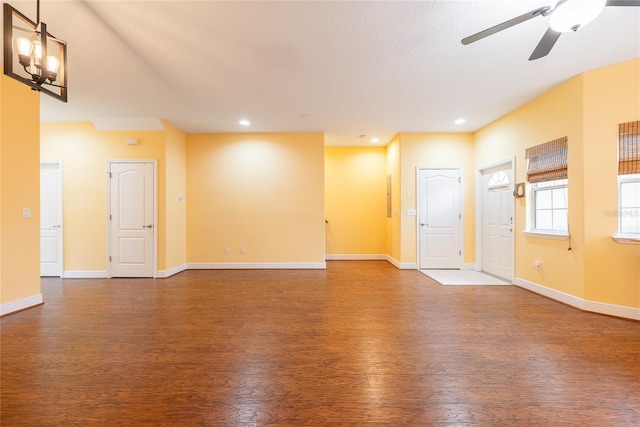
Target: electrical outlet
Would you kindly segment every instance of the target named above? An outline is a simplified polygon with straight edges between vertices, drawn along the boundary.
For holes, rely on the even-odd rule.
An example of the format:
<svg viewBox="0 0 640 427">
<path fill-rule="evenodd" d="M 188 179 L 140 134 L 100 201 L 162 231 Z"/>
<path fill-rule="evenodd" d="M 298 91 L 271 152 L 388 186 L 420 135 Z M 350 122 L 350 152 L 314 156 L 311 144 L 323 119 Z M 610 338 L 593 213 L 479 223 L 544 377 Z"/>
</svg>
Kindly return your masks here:
<svg viewBox="0 0 640 427">
<path fill-rule="evenodd" d="M 244 246 L 241 246 L 240 249 L 240 254 L 244 254 L 245 253 L 245 249 Z"/>
<path fill-rule="evenodd" d="M 540 261 L 534 261 L 533 265 L 536 270 L 540 270 L 542 268 L 541 263 Z"/>
<path fill-rule="evenodd" d="M 229 254 L 230 253 L 230 249 L 227 245 L 227 247 L 225 247 L 225 254 Z"/>
</svg>

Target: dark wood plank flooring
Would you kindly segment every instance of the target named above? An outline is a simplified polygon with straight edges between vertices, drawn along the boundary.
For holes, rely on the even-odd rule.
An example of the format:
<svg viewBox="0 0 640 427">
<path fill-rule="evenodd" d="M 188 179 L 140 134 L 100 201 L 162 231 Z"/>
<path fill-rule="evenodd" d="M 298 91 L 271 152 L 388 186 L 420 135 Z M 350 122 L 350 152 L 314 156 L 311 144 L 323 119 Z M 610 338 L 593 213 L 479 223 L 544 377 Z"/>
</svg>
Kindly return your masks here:
<svg viewBox="0 0 640 427">
<path fill-rule="evenodd" d="M 512 286 L 442 286 L 417 271 L 400 271 L 384 261 L 331 261 L 326 271 L 188 271 L 168 279 L 42 280 L 45 305 L 1 318 L 1 426 L 133 425 L 276 426 L 408 425 L 413 426 L 640 426 L 640 323 L 583 312 Z"/>
</svg>

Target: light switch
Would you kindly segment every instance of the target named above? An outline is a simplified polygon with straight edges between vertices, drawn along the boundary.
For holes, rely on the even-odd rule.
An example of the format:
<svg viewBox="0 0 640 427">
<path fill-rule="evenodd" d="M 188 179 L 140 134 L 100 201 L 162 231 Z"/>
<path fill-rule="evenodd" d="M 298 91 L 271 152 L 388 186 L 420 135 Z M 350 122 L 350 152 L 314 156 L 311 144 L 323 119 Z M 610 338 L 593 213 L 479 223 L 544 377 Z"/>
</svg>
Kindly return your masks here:
<svg viewBox="0 0 640 427">
<path fill-rule="evenodd" d="M 23 208 L 23 218 L 30 218 L 30 208 Z"/>
<path fill-rule="evenodd" d="M 417 211 L 413 209 L 409 209 L 406 211 L 406 215 L 409 216 L 415 216 L 417 215 Z"/>
</svg>

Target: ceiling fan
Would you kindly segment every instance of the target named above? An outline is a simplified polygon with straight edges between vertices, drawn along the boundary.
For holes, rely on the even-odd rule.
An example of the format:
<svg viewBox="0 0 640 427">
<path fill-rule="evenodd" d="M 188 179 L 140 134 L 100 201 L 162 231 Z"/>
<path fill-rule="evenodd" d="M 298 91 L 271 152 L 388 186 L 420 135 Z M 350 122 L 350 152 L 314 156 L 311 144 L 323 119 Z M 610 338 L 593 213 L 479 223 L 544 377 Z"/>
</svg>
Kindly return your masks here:
<svg viewBox="0 0 640 427">
<path fill-rule="evenodd" d="M 562 32 L 574 32 L 586 25 L 599 15 L 605 6 L 621 6 L 640 7 L 640 0 L 551 0 L 551 6 L 544 6 L 521 15 L 462 39 L 462 44 L 467 45 L 474 42 L 538 16 L 550 16 L 550 25 L 528 60 L 534 60 L 545 56 L 549 53 L 560 36 Z"/>
</svg>

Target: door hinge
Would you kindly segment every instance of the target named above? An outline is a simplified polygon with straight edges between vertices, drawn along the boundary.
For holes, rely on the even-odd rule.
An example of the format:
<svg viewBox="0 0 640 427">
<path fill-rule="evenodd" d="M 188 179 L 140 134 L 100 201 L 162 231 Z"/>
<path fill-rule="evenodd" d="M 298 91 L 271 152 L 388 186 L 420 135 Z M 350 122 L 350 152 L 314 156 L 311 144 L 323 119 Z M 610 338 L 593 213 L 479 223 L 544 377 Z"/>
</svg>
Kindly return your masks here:
<svg viewBox="0 0 640 427">
<path fill-rule="evenodd" d="M 461 213 L 459 213 L 459 219 L 461 219 Z"/>
<path fill-rule="evenodd" d="M 461 257 L 461 250 L 459 250 L 459 254 Z"/>
<path fill-rule="evenodd" d="M 111 172 L 107 172 L 108 177 L 111 179 L 112 177 L 112 173 Z"/>
<path fill-rule="evenodd" d="M 112 257 L 110 255 L 109 257 L 109 261 L 111 262 L 112 261 Z"/>
<path fill-rule="evenodd" d="M 461 183 L 461 177 L 458 177 L 458 182 Z"/>
<path fill-rule="evenodd" d="M 113 215 L 109 214 L 109 220 L 112 220 L 112 216 Z"/>
</svg>

